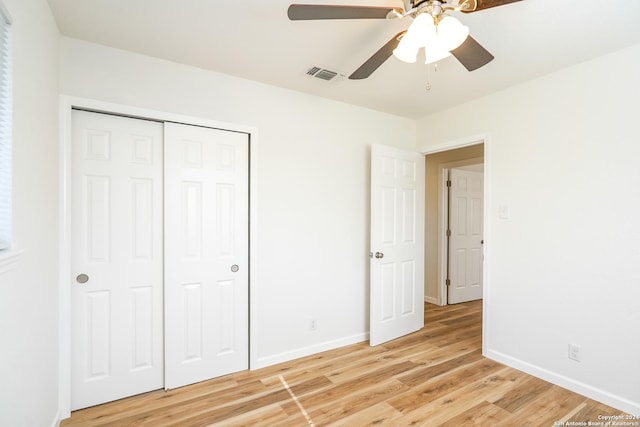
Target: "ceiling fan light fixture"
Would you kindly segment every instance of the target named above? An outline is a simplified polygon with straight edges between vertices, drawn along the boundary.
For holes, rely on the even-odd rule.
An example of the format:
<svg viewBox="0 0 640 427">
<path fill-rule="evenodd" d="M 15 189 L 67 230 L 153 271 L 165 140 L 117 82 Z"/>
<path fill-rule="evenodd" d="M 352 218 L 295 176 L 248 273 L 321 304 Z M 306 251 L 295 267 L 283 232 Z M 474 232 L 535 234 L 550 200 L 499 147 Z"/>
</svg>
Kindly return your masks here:
<svg viewBox="0 0 640 427">
<path fill-rule="evenodd" d="M 416 40 L 416 43 L 421 47 L 425 46 L 436 37 L 436 26 L 433 17 L 427 13 L 419 13 L 414 19 L 408 29 L 407 35 Z"/>
<path fill-rule="evenodd" d="M 401 39 L 397 47 L 393 51 L 393 55 L 398 59 L 404 62 L 415 63 L 418 51 L 422 47 L 424 47 L 436 39 L 436 29 L 433 19 L 429 14 L 421 13 L 416 16 L 407 31 Z"/>
<path fill-rule="evenodd" d="M 440 15 L 436 18 L 427 12 L 422 12 L 417 15 L 400 41 L 397 47 L 393 51 L 393 55 L 398 59 L 404 62 L 411 63 L 415 63 L 417 58 L 417 54 L 420 48 L 425 48 L 425 63 L 428 64 L 441 60 L 451 55 L 450 51 L 455 49 L 461 45 L 467 38 L 469 34 L 469 28 L 453 17 Z"/>
<path fill-rule="evenodd" d="M 417 54 L 420 47 L 415 40 L 413 40 L 409 37 L 409 33 L 405 33 L 405 35 L 401 38 L 399 43 L 397 47 L 393 50 L 393 55 L 398 59 L 404 62 L 411 63 L 415 63 L 417 58 Z"/>
<path fill-rule="evenodd" d="M 355 71 L 349 76 L 349 80 L 359 80 L 367 78 L 375 71 L 392 55 L 405 62 L 416 63 L 419 49 L 425 48 L 425 59 L 428 64 L 450 55 L 454 56 L 468 71 L 473 71 L 489 63 L 495 57 L 469 35 L 469 29 L 454 18 L 448 16 L 448 12 L 473 12 L 520 1 L 515 0 L 402 0 L 402 7 L 360 6 L 351 6 L 335 4 L 291 4 L 286 12 L 291 21 L 307 20 L 382 19 L 414 18 L 408 30 L 400 31 L 375 52 Z"/>
<path fill-rule="evenodd" d="M 438 44 L 444 49 L 448 51 L 454 50 L 462 44 L 469 35 L 469 28 L 463 25 L 460 21 L 453 17 L 450 16 L 446 16 L 440 20 L 437 26 L 437 32 Z"/>
<path fill-rule="evenodd" d="M 425 48 L 425 64 L 430 64 L 441 60 L 451 56 L 450 52 L 441 48 L 437 45 L 431 45 L 426 47 Z"/>
</svg>

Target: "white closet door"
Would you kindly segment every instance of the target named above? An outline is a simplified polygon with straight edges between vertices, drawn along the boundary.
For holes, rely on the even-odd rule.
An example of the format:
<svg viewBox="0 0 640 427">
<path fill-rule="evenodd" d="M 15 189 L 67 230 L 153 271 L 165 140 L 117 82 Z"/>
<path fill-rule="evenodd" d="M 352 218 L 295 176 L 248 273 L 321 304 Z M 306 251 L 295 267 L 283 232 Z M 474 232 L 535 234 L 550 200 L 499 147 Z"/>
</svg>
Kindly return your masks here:
<svg viewBox="0 0 640 427">
<path fill-rule="evenodd" d="M 162 305 L 163 301 L 162 182 L 162 151 L 163 126 L 159 123 L 74 110 L 72 117 L 72 149 L 71 268 L 73 282 L 71 286 L 71 364 L 72 370 L 71 409 L 75 410 L 163 387 L 163 352 Z"/>
<path fill-rule="evenodd" d="M 177 124 L 165 123 L 165 307 L 166 371 L 165 388 L 170 389 L 249 368 L 248 366 L 248 134 Z"/>
</svg>

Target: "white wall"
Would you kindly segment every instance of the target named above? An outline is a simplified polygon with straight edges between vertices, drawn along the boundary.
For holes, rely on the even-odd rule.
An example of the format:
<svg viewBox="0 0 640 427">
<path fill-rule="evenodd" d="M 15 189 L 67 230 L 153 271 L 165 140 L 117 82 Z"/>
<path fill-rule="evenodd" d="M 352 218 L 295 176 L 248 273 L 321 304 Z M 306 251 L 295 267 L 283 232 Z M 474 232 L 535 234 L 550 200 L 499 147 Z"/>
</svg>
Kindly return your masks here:
<svg viewBox="0 0 640 427">
<path fill-rule="evenodd" d="M 640 95 L 640 44 L 630 48 L 550 75 L 418 121 L 418 145 L 422 147 L 487 132 L 489 139 L 486 149 L 487 204 L 486 265 L 488 294 L 486 301 L 486 354 L 627 411 L 640 415 L 640 339 L 640 220 L 640 167 L 640 135 L 637 124 Z M 571 361 L 567 356 L 569 342 L 582 347 L 582 363 Z M 499 204 L 508 205 L 511 219 L 498 219 Z"/>
<path fill-rule="evenodd" d="M 368 329 L 368 288 L 369 146 L 374 143 L 411 147 L 415 145 L 415 121 L 397 117 L 262 84 L 63 37 L 60 87 L 63 94 L 256 127 L 259 134 L 257 176 L 252 177 L 258 184 L 257 259 L 252 260 L 257 276 L 252 285 L 257 316 L 252 325 L 259 338 L 256 347 L 258 367 L 352 342 L 365 340 Z M 310 318 L 317 319 L 317 332 L 309 331 Z"/>
<path fill-rule="evenodd" d="M 58 31 L 46 0 L 2 0 L 13 19 L 13 193 L 14 249 L 22 252 L 12 270 L 0 276 L 0 426 L 50 426 L 57 420 L 58 400 L 58 287 L 58 92 Z"/>
</svg>

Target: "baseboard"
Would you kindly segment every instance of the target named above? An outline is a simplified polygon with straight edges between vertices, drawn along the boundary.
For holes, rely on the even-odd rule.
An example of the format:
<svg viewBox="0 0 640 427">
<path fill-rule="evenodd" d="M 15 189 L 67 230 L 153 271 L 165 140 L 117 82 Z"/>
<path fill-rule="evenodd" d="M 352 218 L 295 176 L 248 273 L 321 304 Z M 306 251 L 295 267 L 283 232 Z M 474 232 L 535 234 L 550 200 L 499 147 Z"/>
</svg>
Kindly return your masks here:
<svg viewBox="0 0 640 427">
<path fill-rule="evenodd" d="M 251 367 L 252 370 L 269 366 L 326 351 L 369 340 L 369 333 L 367 332 L 320 343 L 273 355 L 257 358 L 256 365 Z"/>
<path fill-rule="evenodd" d="M 441 304 L 440 300 L 436 298 L 428 296 L 425 295 L 424 300 L 427 304 L 428 303 L 440 306 Z"/>
<path fill-rule="evenodd" d="M 51 424 L 51 427 L 59 427 L 61 423 L 62 419 L 61 418 L 61 412 L 59 409 L 55 415 L 54 419 Z"/>
<path fill-rule="evenodd" d="M 635 402 L 572 379 L 548 370 L 539 367 L 499 352 L 488 349 L 483 352 L 484 356 L 513 368 L 549 382 L 619 410 L 635 416 L 640 416 L 640 402 Z"/>
</svg>

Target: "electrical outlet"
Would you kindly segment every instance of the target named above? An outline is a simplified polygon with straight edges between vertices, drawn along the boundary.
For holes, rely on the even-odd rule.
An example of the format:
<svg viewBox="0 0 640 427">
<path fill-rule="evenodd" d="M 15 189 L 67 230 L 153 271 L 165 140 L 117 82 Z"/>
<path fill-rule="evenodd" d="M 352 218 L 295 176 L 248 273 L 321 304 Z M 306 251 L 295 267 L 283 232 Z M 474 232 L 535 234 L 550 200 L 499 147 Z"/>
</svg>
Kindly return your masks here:
<svg viewBox="0 0 640 427">
<path fill-rule="evenodd" d="M 317 330 L 317 320 L 315 319 L 311 319 L 310 322 L 310 330 L 313 331 Z"/>
<path fill-rule="evenodd" d="M 581 347 L 578 345 L 573 344 L 569 344 L 568 349 L 568 358 L 575 361 L 580 362 L 581 360 Z"/>
</svg>

